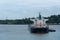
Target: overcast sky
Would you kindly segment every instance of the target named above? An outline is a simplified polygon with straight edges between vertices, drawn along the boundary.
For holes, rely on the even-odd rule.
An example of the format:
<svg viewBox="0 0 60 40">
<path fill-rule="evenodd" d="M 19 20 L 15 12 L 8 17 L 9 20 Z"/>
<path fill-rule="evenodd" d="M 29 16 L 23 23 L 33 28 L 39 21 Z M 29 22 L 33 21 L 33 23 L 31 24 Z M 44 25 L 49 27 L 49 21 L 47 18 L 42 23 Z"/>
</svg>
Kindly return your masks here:
<svg viewBox="0 0 60 40">
<path fill-rule="evenodd" d="M 47 16 L 60 14 L 60 0 L 0 0 L 0 19 L 18 19 L 28 17 L 37 17 L 39 13 L 39 11 L 42 15 L 43 16 Z"/>
</svg>

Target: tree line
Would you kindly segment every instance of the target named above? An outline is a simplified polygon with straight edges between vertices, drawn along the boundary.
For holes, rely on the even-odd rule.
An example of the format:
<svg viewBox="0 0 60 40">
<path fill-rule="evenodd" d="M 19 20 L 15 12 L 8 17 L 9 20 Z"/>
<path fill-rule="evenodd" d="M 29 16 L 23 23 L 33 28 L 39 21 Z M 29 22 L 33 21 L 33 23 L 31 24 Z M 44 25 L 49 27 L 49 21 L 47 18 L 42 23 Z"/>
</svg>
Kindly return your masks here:
<svg viewBox="0 0 60 40">
<path fill-rule="evenodd" d="M 10 20 L 6 19 L 8 20 L 0 20 L 0 24 L 32 24 L 34 22 L 29 19 L 31 18 L 24 18 L 26 19 L 22 19 Z"/>
<path fill-rule="evenodd" d="M 34 19 L 34 17 L 31 18 L 28 18 L 22 19 L 10 20 L 6 19 L 8 20 L 0 20 L 0 24 L 30 24 L 35 23 L 29 19 Z M 44 17 L 44 18 L 49 20 L 45 22 L 48 24 L 60 24 L 60 15 L 52 15 L 49 17 Z"/>
<path fill-rule="evenodd" d="M 60 15 L 50 15 L 52 16 L 48 17 L 48 21 L 46 21 L 46 23 L 51 24 L 60 24 Z"/>
</svg>

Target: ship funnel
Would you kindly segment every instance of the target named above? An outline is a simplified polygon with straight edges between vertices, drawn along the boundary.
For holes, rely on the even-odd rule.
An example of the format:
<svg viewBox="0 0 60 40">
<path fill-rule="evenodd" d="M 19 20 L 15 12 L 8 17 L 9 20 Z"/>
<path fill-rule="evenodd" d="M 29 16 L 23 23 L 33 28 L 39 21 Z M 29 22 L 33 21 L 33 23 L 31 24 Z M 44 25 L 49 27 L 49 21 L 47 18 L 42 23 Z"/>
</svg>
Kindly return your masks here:
<svg viewBox="0 0 60 40">
<path fill-rule="evenodd" d="M 39 20 L 43 19 L 42 18 L 40 12 L 39 15 Z"/>
</svg>

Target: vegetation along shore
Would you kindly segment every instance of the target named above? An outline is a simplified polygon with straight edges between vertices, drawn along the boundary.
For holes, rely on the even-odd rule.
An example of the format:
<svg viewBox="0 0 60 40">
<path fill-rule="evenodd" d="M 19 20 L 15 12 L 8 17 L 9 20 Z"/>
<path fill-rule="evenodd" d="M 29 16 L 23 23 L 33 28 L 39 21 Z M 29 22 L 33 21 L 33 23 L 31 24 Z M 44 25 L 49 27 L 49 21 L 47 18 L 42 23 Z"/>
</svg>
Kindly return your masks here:
<svg viewBox="0 0 60 40">
<path fill-rule="evenodd" d="M 8 19 L 4 20 L 0 20 L 0 24 L 30 24 L 35 23 L 29 19 L 32 19 L 30 18 L 23 18 L 25 19 L 21 19 L 11 20 Z M 60 15 L 52 15 L 49 17 L 43 17 L 49 20 L 45 22 L 47 23 L 48 24 L 54 25 L 52 24 L 58 25 L 59 24 L 60 26 Z M 32 18 L 34 18 L 33 16 Z"/>
</svg>

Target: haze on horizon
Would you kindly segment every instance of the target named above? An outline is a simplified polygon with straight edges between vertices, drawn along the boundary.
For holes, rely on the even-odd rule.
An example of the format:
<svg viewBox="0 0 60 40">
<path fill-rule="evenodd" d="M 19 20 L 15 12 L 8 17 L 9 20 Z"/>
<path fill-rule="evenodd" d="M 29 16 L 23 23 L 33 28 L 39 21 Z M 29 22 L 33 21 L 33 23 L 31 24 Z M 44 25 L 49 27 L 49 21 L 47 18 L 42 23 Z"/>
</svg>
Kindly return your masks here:
<svg viewBox="0 0 60 40">
<path fill-rule="evenodd" d="M 18 19 L 28 17 L 37 17 L 39 13 L 39 11 L 42 15 L 43 16 L 47 16 L 45 17 L 52 15 L 56 15 L 60 14 L 60 0 L 0 0 L 0 19 L 7 19 L 5 18 L 10 19 Z"/>
</svg>

